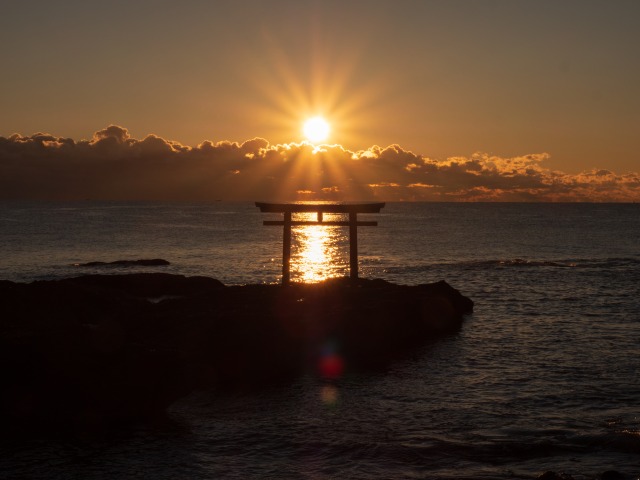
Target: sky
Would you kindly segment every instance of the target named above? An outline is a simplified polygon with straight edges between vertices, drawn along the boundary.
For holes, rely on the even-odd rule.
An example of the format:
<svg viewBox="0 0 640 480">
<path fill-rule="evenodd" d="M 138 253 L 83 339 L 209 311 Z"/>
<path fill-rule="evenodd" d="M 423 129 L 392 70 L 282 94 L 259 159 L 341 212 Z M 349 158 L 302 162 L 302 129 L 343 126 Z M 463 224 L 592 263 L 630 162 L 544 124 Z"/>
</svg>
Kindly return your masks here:
<svg viewBox="0 0 640 480">
<path fill-rule="evenodd" d="M 364 199 L 460 201 L 640 201 L 640 2 L 633 0 L 396 0 L 196 1 L 130 0 L 126 2 L 3 0 L 0 25 L 0 198 L 159 200 L 237 200 Z M 305 118 L 321 114 L 332 127 L 325 146 L 308 144 L 301 129 Z"/>
</svg>

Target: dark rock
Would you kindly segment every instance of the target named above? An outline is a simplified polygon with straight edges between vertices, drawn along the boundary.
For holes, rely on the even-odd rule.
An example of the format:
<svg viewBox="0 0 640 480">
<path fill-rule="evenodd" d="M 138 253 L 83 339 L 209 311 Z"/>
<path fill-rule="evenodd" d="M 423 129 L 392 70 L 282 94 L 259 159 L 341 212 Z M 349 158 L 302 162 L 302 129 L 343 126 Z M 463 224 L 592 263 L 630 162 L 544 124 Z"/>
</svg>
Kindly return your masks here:
<svg viewBox="0 0 640 480">
<path fill-rule="evenodd" d="M 107 294 L 106 290 L 130 294 L 138 297 L 157 298 L 165 296 L 197 295 L 209 292 L 210 290 L 224 287 L 223 283 L 213 278 L 200 276 L 186 277 L 180 275 L 160 273 L 135 273 L 124 275 L 89 275 L 58 281 L 60 282 L 100 290 Z"/>
<path fill-rule="evenodd" d="M 119 260 L 111 262 L 107 262 L 95 261 L 85 263 L 77 264 L 74 266 L 83 267 L 110 266 L 165 266 L 171 264 L 167 260 L 161 259 L 141 259 L 137 260 Z"/>
<path fill-rule="evenodd" d="M 127 275 L 92 275 L 55 281 L 42 281 L 25 284 L 0 281 L 0 377 L 3 387 L 0 397 L 0 428 L 67 426 L 81 429 L 152 416 L 197 387 L 253 388 L 289 380 L 306 371 L 318 371 L 335 379 L 343 372 L 382 366 L 443 333 L 455 332 L 462 323 L 463 315 L 472 311 L 474 303 L 444 282 L 410 287 L 391 284 L 382 280 L 333 280 L 318 284 L 225 286 L 215 279 L 155 273 L 143 273 Z M 339 366 L 327 372 L 326 365 Z"/>
<path fill-rule="evenodd" d="M 599 476 L 600 480 L 626 480 L 630 477 L 628 477 L 617 471 L 613 470 L 609 470 L 604 472 Z"/>
</svg>

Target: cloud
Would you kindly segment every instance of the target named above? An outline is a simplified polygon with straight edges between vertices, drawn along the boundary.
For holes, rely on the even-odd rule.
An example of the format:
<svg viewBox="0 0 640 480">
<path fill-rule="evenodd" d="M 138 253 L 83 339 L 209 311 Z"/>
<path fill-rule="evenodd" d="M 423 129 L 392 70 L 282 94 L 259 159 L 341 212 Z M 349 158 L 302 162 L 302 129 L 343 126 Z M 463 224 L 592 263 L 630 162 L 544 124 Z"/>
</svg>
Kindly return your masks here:
<svg viewBox="0 0 640 480">
<path fill-rule="evenodd" d="M 125 128 L 114 125 L 110 125 L 110 126 L 102 130 L 95 132 L 93 138 L 94 143 L 107 139 L 112 138 L 117 142 L 121 144 L 125 143 L 125 142 L 131 138 L 128 132 Z"/>
<path fill-rule="evenodd" d="M 151 134 L 142 139 L 132 138 L 127 129 L 115 124 L 96 132 L 90 140 L 75 140 L 42 133 L 25 136 L 15 134 L 7 138 L 0 136 L 0 199 L 184 200 L 188 201 L 329 199 L 334 200 L 441 201 L 640 201 L 640 172 L 620 174 L 604 169 L 596 169 L 575 174 L 552 170 L 543 165 L 550 158 L 546 152 L 507 158 L 481 153 L 438 160 L 406 150 L 399 145 L 373 146 L 366 150 L 350 151 L 339 145 L 314 146 L 307 143 L 271 144 L 266 139 L 254 138 L 241 143 L 228 141 L 213 142 L 207 140 L 196 146 L 188 146 Z"/>
</svg>

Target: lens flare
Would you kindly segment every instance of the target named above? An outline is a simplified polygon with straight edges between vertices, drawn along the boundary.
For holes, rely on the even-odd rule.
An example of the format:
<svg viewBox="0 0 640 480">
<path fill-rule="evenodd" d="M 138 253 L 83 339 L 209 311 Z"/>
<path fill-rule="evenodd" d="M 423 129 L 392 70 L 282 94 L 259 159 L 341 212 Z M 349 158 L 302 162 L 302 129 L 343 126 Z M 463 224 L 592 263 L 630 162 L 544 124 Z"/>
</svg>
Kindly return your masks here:
<svg viewBox="0 0 640 480">
<path fill-rule="evenodd" d="M 320 393 L 321 401 L 327 406 L 332 407 L 336 405 L 339 399 L 339 394 L 338 390 L 335 385 L 326 384 L 321 387 Z"/>
<path fill-rule="evenodd" d="M 322 350 L 318 363 L 318 369 L 321 376 L 328 380 L 336 380 L 343 376 L 345 368 L 344 360 L 337 350 L 336 346 L 332 343 L 328 343 Z"/>
</svg>

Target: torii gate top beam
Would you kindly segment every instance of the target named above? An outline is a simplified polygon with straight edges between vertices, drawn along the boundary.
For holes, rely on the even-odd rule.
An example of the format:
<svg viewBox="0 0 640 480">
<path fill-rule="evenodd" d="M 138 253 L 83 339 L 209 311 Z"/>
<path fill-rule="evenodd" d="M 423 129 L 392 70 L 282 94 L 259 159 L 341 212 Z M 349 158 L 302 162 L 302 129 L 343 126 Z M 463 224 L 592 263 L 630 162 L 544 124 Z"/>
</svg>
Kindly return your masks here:
<svg viewBox="0 0 640 480">
<path fill-rule="evenodd" d="M 260 208 L 261 212 L 282 213 L 289 212 L 296 213 L 311 212 L 334 213 L 379 213 L 381 209 L 385 206 L 385 203 L 275 203 L 255 202 L 256 207 Z"/>
</svg>

